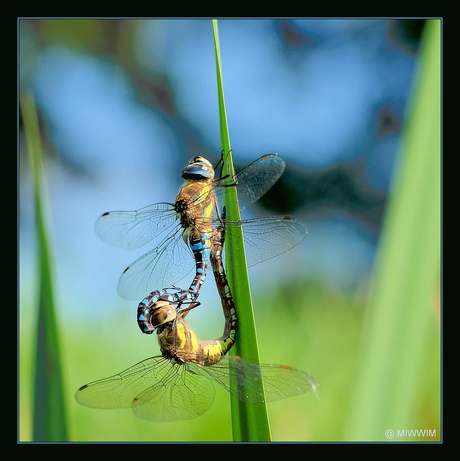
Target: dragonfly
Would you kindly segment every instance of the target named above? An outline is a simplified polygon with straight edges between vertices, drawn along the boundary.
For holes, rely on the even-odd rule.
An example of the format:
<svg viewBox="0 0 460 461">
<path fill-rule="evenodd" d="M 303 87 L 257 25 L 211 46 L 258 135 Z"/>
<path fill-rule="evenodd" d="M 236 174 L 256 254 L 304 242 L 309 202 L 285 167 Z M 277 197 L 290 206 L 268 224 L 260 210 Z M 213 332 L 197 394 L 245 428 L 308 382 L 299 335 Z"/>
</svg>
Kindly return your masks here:
<svg viewBox="0 0 460 461">
<path fill-rule="evenodd" d="M 196 296 L 206 277 L 206 265 L 209 259 L 213 231 L 223 221 L 218 211 L 222 209 L 222 194 L 226 187 L 235 187 L 241 212 L 256 201 L 270 189 L 284 171 L 285 163 L 278 154 L 267 154 L 254 161 L 233 177 L 223 176 L 215 179 L 215 170 L 208 160 L 200 156 L 193 158 L 182 172 L 181 176 L 185 181 L 178 194 L 174 203 L 162 202 L 153 204 L 135 211 L 112 211 L 101 214 L 96 223 L 96 233 L 105 242 L 114 246 L 130 250 L 142 247 L 156 238 L 162 238 L 159 244 L 131 264 L 123 271 L 118 284 L 118 294 L 127 299 L 142 299 L 154 286 L 167 287 L 177 284 L 195 267 L 195 276 L 189 290 Z M 302 241 L 307 234 L 306 225 L 289 216 L 275 216 L 233 221 L 226 220 L 226 233 L 233 234 L 237 228 L 243 230 L 248 266 L 252 266 L 287 251 Z"/>
<path fill-rule="evenodd" d="M 158 298 L 149 306 L 148 313 L 144 307 L 138 314 L 138 322 L 142 330 L 157 331 L 161 355 L 148 358 L 115 375 L 82 386 L 76 393 L 76 399 L 80 404 L 94 408 L 105 409 L 131 408 L 137 417 L 151 421 L 164 422 L 192 419 L 202 415 L 210 408 L 215 396 L 215 382 L 236 398 L 247 403 L 270 402 L 292 397 L 316 389 L 317 384 L 312 376 L 301 370 L 286 365 L 256 364 L 241 357 L 227 354 L 236 342 L 238 323 L 237 314 L 222 262 L 222 246 L 225 233 L 217 231 L 210 259 L 222 304 L 225 321 L 224 332 L 220 338 L 200 342 L 184 318 L 199 303 L 195 300 L 188 301 L 190 309 L 177 309 L 177 299 L 182 297 L 175 287 L 172 293 L 167 290 L 154 292 Z"/>
</svg>

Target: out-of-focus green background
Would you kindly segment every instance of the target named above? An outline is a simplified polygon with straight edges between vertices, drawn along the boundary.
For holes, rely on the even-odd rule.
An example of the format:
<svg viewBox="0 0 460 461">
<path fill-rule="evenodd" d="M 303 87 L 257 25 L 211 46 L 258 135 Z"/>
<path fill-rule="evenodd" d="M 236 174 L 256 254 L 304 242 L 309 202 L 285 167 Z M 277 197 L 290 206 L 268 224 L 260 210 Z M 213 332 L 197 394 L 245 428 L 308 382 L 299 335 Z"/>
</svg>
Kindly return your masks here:
<svg viewBox="0 0 460 461">
<path fill-rule="evenodd" d="M 402 137 L 420 59 L 420 41 L 426 20 L 381 20 L 219 20 L 219 26 L 226 101 L 235 163 L 239 168 L 267 152 L 278 152 L 287 162 L 287 170 L 273 192 L 249 210 L 250 215 L 293 214 L 309 227 L 309 237 L 293 251 L 250 269 L 261 361 L 295 366 L 313 375 L 319 384 L 318 399 L 311 393 L 268 405 L 273 441 L 332 441 L 361 440 L 356 389 L 363 389 L 362 402 L 378 398 L 386 382 L 366 388 L 362 370 L 375 303 L 370 289 L 376 267 L 385 257 L 379 249 L 382 227 L 399 170 Z M 190 158 L 200 153 L 216 163 L 220 152 L 211 24 L 209 20 L 68 20 L 20 19 L 19 28 L 20 88 L 34 92 L 40 117 L 49 199 L 49 220 L 55 270 L 57 315 L 70 441 L 231 441 L 229 394 L 216 386 L 216 398 L 209 411 L 195 420 L 163 424 L 140 420 L 128 410 L 95 410 L 77 405 L 73 394 L 82 384 L 114 374 L 149 356 L 158 354 L 156 338 L 140 334 L 135 319 L 137 303 L 117 297 L 116 282 L 124 267 L 146 251 L 127 252 L 107 246 L 94 235 L 94 222 L 102 212 L 117 209 L 136 209 L 154 202 L 173 201 L 180 184 L 179 172 Z M 36 246 L 34 242 L 32 186 L 20 119 L 20 252 L 18 441 L 32 441 L 33 389 L 37 307 Z M 413 389 L 409 418 L 389 430 L 426 430 L 422 434 L 399 438 L 408 441 L 436 441 L 440 439 L 440 283 L 428 301 L 430 307 L 420 349 L 414 352 L 414 362 L 423 361 L 424 376 Z M 212 277 L 208 278 L 200 298 L 203 305 L 188 317 L 202 339 L 220 337 L 223 327 L 220 304 Z M 391 373 L 411 373 L 398 367 L 405 353 L 397 349 L 389 368 L 388 386 L 395 382 Z M 362 440 L 390 440 L 383 431 L 370 435 L 363 430 Z M 399 333 L 399 340 L 418 331 L 415 323 Z M 386 409 L 398 403 L 382 393 Z"/>
</svg>

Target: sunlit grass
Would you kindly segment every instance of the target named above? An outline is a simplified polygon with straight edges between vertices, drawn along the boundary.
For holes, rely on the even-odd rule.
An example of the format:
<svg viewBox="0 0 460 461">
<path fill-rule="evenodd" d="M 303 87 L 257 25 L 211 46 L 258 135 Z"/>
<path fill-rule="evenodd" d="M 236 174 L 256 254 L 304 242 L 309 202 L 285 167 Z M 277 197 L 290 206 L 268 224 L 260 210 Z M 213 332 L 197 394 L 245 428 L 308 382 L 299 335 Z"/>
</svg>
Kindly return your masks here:
<svg viewBox="0 0 460 461">
<path fill-rule="evenodd" d="M 37 246 L 37 275 L 39 291 L 35 306 L 34 312 L 38 312 L 35 349 L 33 404 L 34 408 L 33 431 L 32 437 L 34 441 L 67 441 L 67 426 L 64 390 L 62 375 L 60 345 L 54 296 L 54 263 L 51 252 L 50 224 L 47 209 L 46 181 L 43 164 L 43 157 L 38 119 L 33 96 L 29 93 L 22 93 L 21 98 L 21 110 L 27 144 L 27 149 L 34 187 L 35 227 Z"/>
<path fill-rule="evenodd" d="M 378 260 L 374 275 L 373 287 L 360 357 L 360 365 L 347 435 L 352 440 L 406 440 L 396 431 L 408 429 L 431 429 L 438 432 L 432 440 L 439 440 L 439 424 L 429 427 L 420 427 L 414 409 L 421 407 L 422 391 L 427 378 L 427 365 L 434 367 L 434 372 L 440 373 L 439 356 L 440 350 L 438 317 L 440 286 L 440 237 L 441 219 L 440 208 L 441 146 L 440 37 L 441 24 L 439 20 L 431 20 L 427 22 L 422 45 L 421 58 L 403 139 L 401 154 L 393 182 L 378 250 Z M 425 358 L 434 353 L 434 362 Z M 394 431 L 393 437 L 388 437 L 387 430 Z M 439 388 L 439 384 L 433 383 L 436 392 Z"/>
</svg>

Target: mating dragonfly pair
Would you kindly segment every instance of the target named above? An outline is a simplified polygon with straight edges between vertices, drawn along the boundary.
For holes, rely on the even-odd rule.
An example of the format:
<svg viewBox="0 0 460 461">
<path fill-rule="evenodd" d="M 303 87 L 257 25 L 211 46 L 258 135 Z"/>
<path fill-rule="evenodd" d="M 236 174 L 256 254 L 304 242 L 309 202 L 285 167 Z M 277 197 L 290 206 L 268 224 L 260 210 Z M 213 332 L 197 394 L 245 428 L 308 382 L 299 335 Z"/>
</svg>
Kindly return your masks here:
<svg viewBox="0 0 460 461">
<path fill-rule="evenodd" d="M 236 310 L 225 272 L 222 257 L 225 236 L 230 234 L 237 239 L 239 234 L 234 231 L 242 229 L 249 266 L 283 253 L 302 241 L 307 232 L 303 224 L 288 216 L 227 221 L 221 195 L 226 187 L 236 187 L 240 209 L 244 209 L 257 200 L 272 187 L 284 170 L 285 163 L 277 154 L 260 157 L 232 178 L 224 176 L 214 179 L 214 169 L 208 160 L 196 156 L 183 171 L 182 176 L 186 182 L 173 203 L 158 203 L 136 211 L 109 212 L 102 215 L 96 223 L 96 232 L 104 240 L 113 245 L 129 249 L 141 247 L 164 232 L 169 231 L 160 244 L 125 269 L 119 281 L 118 293 L 125 298 L 141 298 L 154 284 L 172 287 L 161 291 L 153 291 L 139 303 L 137 320 L 142 332 L 149 334 L 157 331 L 161 355 L 146 359 L 116 375 L 84 385 L 77 391 L 76 398 L 79 403 L 96 408 L 131 408 L 138 417 L 155 421 L 170 421 L 194 418 L 204 413 L 212 403 L 215 391 L 212 381 L 216 381 L 237 398 L 246 402 L 273 401 L 300 394 L 316 387 L 314 379 L 305 372 L 283 365 L 255 364 L 240 357 L 227 355 L 236 340 L 238 321 Z M 197 300 L 201 286 L 205 280 L 208 262 L 211 264 L 222 305 L 225 321 L 224 333 L 219 339 L 199 341 L 185 320 L 186 315 L 200 304 Z M 187 290 L 176 288 L 175 284 L 192 270 L 194 263 L 195 267 L 194 279 Z"/>
</svg>

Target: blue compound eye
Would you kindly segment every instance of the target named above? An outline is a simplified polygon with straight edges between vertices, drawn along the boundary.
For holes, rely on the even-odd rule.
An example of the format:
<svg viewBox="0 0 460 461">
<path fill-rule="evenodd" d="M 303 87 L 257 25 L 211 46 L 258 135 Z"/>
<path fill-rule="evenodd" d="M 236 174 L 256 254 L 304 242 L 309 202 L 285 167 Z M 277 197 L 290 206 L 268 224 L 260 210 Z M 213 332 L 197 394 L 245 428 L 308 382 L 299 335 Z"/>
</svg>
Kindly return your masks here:
<svg viewBox="0 0 460 461">
<path fill-rule="evenodd" d="M 193 158 L 181 174 L 182 178 L 189 180 L 206 180 L 214 178 L 214 169 L 212 165 L 208 160 L 200 156 L 196 156 L 198 157 Z"/>
</svg>

